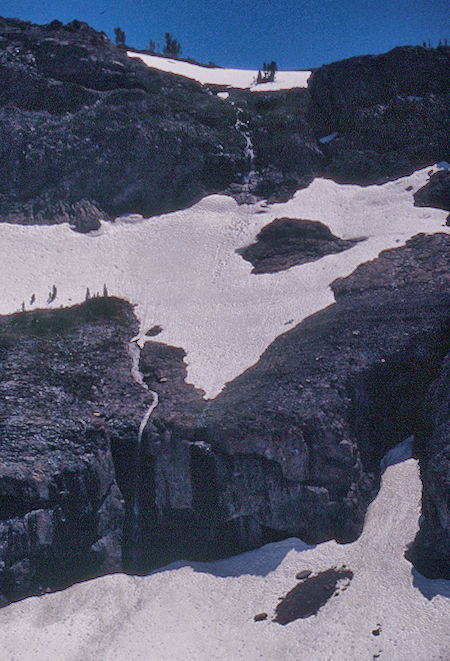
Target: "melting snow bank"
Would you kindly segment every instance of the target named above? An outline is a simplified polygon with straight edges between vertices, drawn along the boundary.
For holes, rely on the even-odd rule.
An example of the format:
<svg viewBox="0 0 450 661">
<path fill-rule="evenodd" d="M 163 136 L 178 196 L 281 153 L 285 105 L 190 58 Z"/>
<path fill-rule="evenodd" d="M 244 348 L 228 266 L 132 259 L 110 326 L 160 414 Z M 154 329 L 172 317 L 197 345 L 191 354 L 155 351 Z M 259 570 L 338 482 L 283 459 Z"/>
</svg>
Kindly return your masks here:
<svg viewBox="0 0 450 661">
<path fill-rule="evenodd" d="M 179 661 L 207 659 L 219 661 L 250 661 L 286 658 L 302 661 L 361 660 L 379 658 L 388 661 L 443 661 L 449 657 L 448 610 L 449 581 L 425 579 L 413 571 L 403 556 L 405 546 L 415 537 L 420 507 L 421 486 L 416 460 L 410 459 L 386 468 L 378 496 L 369 508 L 363 533 L 356 542 L 345 546 L 330 542 L 311 547 L 296 539 L 270 544 L 258 550 L 213 563 L 177 563 L 146 577 L 134 577 L 118 574 L 76 585 L 62 592 L 28 599 L 0 610 L 0 626 L 2 633 L 2 658 L 26 661 L 95 660 L 147 659 L 151 661 Z M 284 627 L 272 621 L 278 600 L 295 586 L 297 573 L 303 570 L 318 572 L 344 564 L 355 574 L 346 590 L 329 599 L 316 616 L 295 620 Z M 255 622 L 253 616 L 264 611 L 269 615 L 265 621 Z"/>
<path fill-rule="evenodd" d="M 276 75 L 276 80 L 272 83 L 264 83 L 256 85 L 257 71 L 249 70 L 205 67 L 178 60 L 128 51 L 127 56 L 141 59 L 149 67 L 176 74 L 195 80 L 202 84 L 228 86 L 233 88 L 250 89 L 254 91 L 275 91 L 302 87 L 306 87 L 312 71 L 279 71 Z"/>
<path fill-rule="evenodd" d="M 102 293 L 106 284 L 109 294 L 137 304 L 136 313 L 141 323 L 140 344 L 145 340 L 145 331 L 156 325 L 162 326 L 158 341 L 184 348 L 187 354 L 188 380 L 213 397 L 228 382 L 256 362 L 267 347 L 276 337 L 303 319 L 335 301 L 329 285 L 335 278 L 347 276 L 360 264 L 376 257 L 384 249 L 400 246 L 418 232 L 450 231 L 445 225 L 446 211 L 413 206 L 413 193 L 426 183 L 428 167 L 410 176 L 379 186 L 340 185 L 330 180 L 316 179 L 308 188 L 301 190 L 287 203 L 270 206 L 264 203 L 238 206 L 230 197 L 216 195 L 207 197 L 191 208 L 146 220 L 135 216 L 103 224 L 98 232 L 84 235 L 71 231 L 68 225 L 40 226 L 0 225 L 0 279 L 2 286 L 0 313 L 7 314 L 20 310 L 23 302 L 26 309 L 72 305 L 84 301 L 87 290 Z M 273 274 L 251 275 L 251 265 L 234 251 L 254 242 L 256 236 L 263 227 L 281 216 L 321 221 L 336 235 L 344 239 L 364 236 L 368 238 L 351 249 Z M 57 297 L 48 304 L 48 296 L 55 284 Z"/>
</svg>

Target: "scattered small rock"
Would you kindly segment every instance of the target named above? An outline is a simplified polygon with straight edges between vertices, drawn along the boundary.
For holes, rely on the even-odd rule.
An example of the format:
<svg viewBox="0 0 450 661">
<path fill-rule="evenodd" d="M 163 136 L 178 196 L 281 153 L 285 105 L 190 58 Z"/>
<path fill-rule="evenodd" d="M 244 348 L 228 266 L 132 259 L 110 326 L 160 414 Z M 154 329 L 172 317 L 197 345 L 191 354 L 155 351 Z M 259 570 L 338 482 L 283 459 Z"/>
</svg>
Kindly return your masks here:
<svg viewBox="0 0 450 661">
<path fill-rule="evenodd" d="M 265 612 L 261 612 L 263 613 L 256 614 L 254 617 L 254 621 L 257 622 L 266 620 L 268 618 L 268 614 Z"/>
<path fill-rule="evenodd" d="M 302 580 L 308 578 L 311 574 L 312 573 L 311 570 L 302 570 L 296 574 L 296 579 L 298 580 Z"/>
<path fill-rule="evenodd" d="M 146 333 L 146 336 L 149 337 L 153 337 L 161 333 L 163 329 L 162 326 L 158 325 L 155 325 L 149 329 Z"/>
<path fill-rule="evenodd" d="M 379 636 L 381 632 L 381 625 L 377 625 L 377 627 L 376 628 L 372 630 L 372 635 L 377 636 Z"/>
</svg>

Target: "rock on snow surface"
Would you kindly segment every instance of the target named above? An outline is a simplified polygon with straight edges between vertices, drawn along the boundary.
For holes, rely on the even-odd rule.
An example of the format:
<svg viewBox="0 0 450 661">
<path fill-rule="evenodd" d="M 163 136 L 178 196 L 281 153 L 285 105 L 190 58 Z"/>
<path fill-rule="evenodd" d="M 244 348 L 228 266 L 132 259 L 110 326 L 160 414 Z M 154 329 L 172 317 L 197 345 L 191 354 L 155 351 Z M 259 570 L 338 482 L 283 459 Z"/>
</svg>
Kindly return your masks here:
<svg viewBox="0 0 450 661">
<path fill-rule="evenodd" d="M 219 661 L 251 661 L 284 658 L 299 661 L 329 661 L 337 659 L 385 659 L 391 661 L 444 661 L 448 656 L 448 581 L 423 579 L 402 556 L 418 527 L 421 488 L 416 460 L 408 459 L 387 468 L 383 476 L 381 491 L 369 509 L 363 533 L 355 543 L 340 546 L 333 541 L 310 547 L 297 539 L 288 539 L 239 556 L 211 563 L 175 563 L 146 577 L 134 577 L 118 574 L 75 585 L 63 592 L 33 598 L 8 606 L 0 612 L 0 626 L 2 633 L 1 659 L 28 661 L 59 661 L 63 652 L 65 661 L 123 660 L 178 661 L 208 659 Z M 296 572 L 306 568 L 315 572 L 345 564 L 355 573 L 347 590 L 330 599 L 315 616 L 282 626 L 272 621 L 278 599 L 294 587 Z M 264 622 L 254 622 L 254 615 L 264 610 L 270 615 Z M 379 629 L 377 637 L 372 632 Z"/>
<path fill-rule="evenodd" d="M 0 224 L 0 278 L 3 290 L 0 313 L 6 314 L 19 310 L 23 301 L 27 309 L 71 305 L 84 301 L 87 290 L 101 293 L 106 283 L 108 293 L 134 303 L 140 324 L 140 339 L 145 342 L 145 332 L 156 324 L 163 327 L 157 341 L 186 349 L 189 381 L 205 391 L 208 398 L 215 396 L 225 384 L 257 361 L 265 349 L 276 337 L 308 316 L 332 303 L 334 299 L 329 284 L 337 278 L 347 276 L 360 264 L 377 256 L 382 250 L 403 245 L 412 236 L 420 232 L 446 231 L 444 210 L 413 207 L 413 192 L 425 184 L 429 168 L 386 184 L 365 187 L 337 184 L 331 180 L 317 179 L 307 188 L 299 191 L 285 204 L 238 206 L 231 198 L 217 195 L 207 197 L 191 208 L 144 221 L 140 216 L 123 217 L 112 224 L 104 222 L 97 233 L 83 235 L 72 232 L 67 225 L 37 227 Z M 307 218 L 323 222 L 336 235 L 344 239 L 366 236 L 366 240 L 343 252 L 275 274 L 251 275 L 251 266 L 234 251 L 253 242 L 262 228 L 279 216 Z M 58 288 L 55 300 L 48 304 L 47 300 L 53 284 Z M 258 332 L 249 331 L 249 319 Z"/>
</svg>

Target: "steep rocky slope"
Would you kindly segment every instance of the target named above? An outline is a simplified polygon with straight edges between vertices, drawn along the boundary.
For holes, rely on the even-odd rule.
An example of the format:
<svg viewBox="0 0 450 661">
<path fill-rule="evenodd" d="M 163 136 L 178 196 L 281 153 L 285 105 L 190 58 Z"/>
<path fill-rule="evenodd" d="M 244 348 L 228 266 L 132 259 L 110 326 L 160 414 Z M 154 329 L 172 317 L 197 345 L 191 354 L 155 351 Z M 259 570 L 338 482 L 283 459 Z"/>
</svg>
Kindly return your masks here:
<svg viewBox="0 0 450 661">
<path fill-rule="evenodd" d="M 136 437 L 145 393 L 132 380 L 129 368 L 128 342 L 137 325 L 129 305 L 113 299 L 95 299 L 76 309 L 30 313 L 0 318 L 0 387 L 2 402 L 0 413 L 0 592 L 2 599 L 14 599 L 49 587 L 59 588 L 76 579 L 120 569 L 121 565 L 121 541 L 124 516 L 124 502 L 116 483 L 110 445 L 119 436 Z"/>
<path fill-rule="evenodd" d="M 112 217 L 131 211 L 149 215 L 191 204 L 206 193 L 224 189 L 245 165 L 243 154 L 244 139 L 234 128 L 236 112 L 197 84 L 186 79 L 152 70 L 115 47 L 106 36 L 77 21 L 64 26 L 56 21 L 47 26 L 41 27 L 10 19 L 1 19 L 0 24 L 0 136 L 1 161 L 0 218 L 10 222 L 33 223 L 69 222 L 81 230 L 95 229 L 101 217 Z"/>
<path fill-rule="evenodd" d="M 57 21 L 42 27 L 14 19 L 0 19 L 0 221 L 38 224 L 68 222 L 81 232 L 98 228 L 100 219 L 128 213 L 151 215 L 188 206 L 206 194 L 225 190 L 240 200 L 250 201 L 254 196 L 283 201 L 320 174 L 345 182 L 378 183 L 445 158 L 448 152 L 448 76 L 449 48 L 402 47 L 384 55 L 355 58 L 319 68 L 311 77 L 307 88 L 262 93 L 231 89 L 226 101 L 216 97 L 220 87 L 203 86 L 189 79 L 152 69 L 114 46 L 105 35 L 76 20 L 65 26 Z M 320 138 L 337 131 L 339 136 L 324 144 Z M 251 140 L 253 161 L 247 149 Z"/>
<path fill-rule="evenodd" d="M 450 536 L 449 513 L 450 473 L 450 359 L 448 355 L 428 392 L 425 402 L 425 427 L 417 436 L 416 450 L 420 458 L 423 487 L 422 509 L 423 519 L 420 530 L 407 554 L 418 570 L 424 574 L 433 578 L 444 577 L 450 580 Z"/>
<path fill-rule="evenodd" d="M 334 284 L 337 303 L 307 319 L 273 343 L 255 366 L 229 384 L 215 399 L 208 402 L 193 426 L 166 424 L 167 414 L 157 408 L 144 434 L 147 471 L 141 488 L 147 516 L 142 519 L 143 533 L 142 565 L 150 567 L 176 557 L 211 558 L 243 550 L 292 534 L 313 543 L 332 538 L 349 542 L 360 533 L 366 508 L 378 489 L 381 458 L 391 446 L 414 433 L 423 439 L 423 457 L 435 457 L 433 477 L 424 482 L 425 502 L 429 501 L 428 540 L 435 536 L 444 541 L 434 547 L 434 561 L 421 560 L 421 572 L 444 576 L 445 517 L 431 516 L 435 508 L 441 512 L 444 469 L 438 456 L 447 440 L 434 441 L 429 431 L 430 412 L 422 405 L 448 350 L 448 250 L 450 243 L 448 235 L 421 236 L 409 241 L 403 249 L 387 251 L 374 261 L 358 268 L 353 275 Z M 430 487 L 439 469 L 443 471 L 436 487 Z M 439 406 L 440 415 L 446 420 L 445 406 Z M 149 387 L 158 390 L 158 384 L 152 379 Z"/>
<path fill-rule="evenodd" d="M 449 149 L 449 100 L 450 48 L 429 49 L 418 46 L 395 48 L 386 54 L 361 56 L 323 66 L 312 74 L 308 87 L 312 100 L 310 120 L 314 128 L 325 136 L 337 132 L 338 136 L 323 146 L 328 160 L 323 173 L 340 182 L 367 184 L 406 174 L 415 169 L 416 165 L 437 162 L 447 157 Z"/>
<path fill-rule="evenodd" d="M 312 543 L 333 536 L 342 541 L 353 539 L 360 532 L 366 504 L 373 496 L 378 484 L 379 460 L 393 444 L 423 429 L 422 402 L 448 349 L 448 255 L 449 237 L 437 235 L 433 237 L 419 236 L 401 249 L 385 252 L 376 260 L 360 267 L 348 278 L 334 284 L 337 303 L 312 316 L 273 343 L 255 366 L 233 381 L 209 406 L 205 414 L 206 437 L 219 452 L 216 474 L 219 488 L 239 495 L 229 503 L 219 497 L 223 520 L 247 521 L 249 532 L 242 537 L 243 545 L 249 545 L 263 538 L 265 528 L 297 534 Z M 227 472 L 223 469 L 220 452 L 231 456 L 234 460 Z M 259 473 L 271 477 L 260 482 L 255 476 Z"/>
<path fill-rule="evenodd" d="M 400 249 L 387 251 L 332 286 L 337 301 L 274 341 L 257 362 L 209 402 L 187 381 L 184 349 L 149 341 L 140 352 L 140 377 L 135 376 L 130 341 L 139 329 L 130 303 L 100 297 L 69 309 L 26 312 L 0 318 L 0 596 L 2 603 L 121 568 L 139 573 L 181 557 L 202 559 L 223 556 L 293 535 L 314 543 L 333 538 L 346 543 L 360 534 L 366 509 L 379 487 L 381 457 L 397 442 L 413 434 L 423 482 L 423 524 L 408 554 L 421 573 L 448 577 L 448 517 L 445 496 L 448 490 L 448 273 L 449 235 L 417 236 Z M 210 191 L 226 191 L 242 202 L 257 196 L 281 202 L 320 173 L 344 182 L 379 183 L 447 156 L 449 49 L 400 48 L 385 55 L 356 58 L 320 68 L 311 78 L 309 88 L 268 93 L 231 90 L 227 100 L 215 96 L 219 90 L 149 68 L 113 46 L 105 36 L 78 22 L 40 27 L 12 19 L 0 19 L 0 221 L 25 224 L 68 223 L 83 232 L 99 228 L 99 220 L 131 212 L 149 215 L 188 206 Z M 315 237 L 291 236 L 292 219 L 268 226 L 259 238 L 268 240 L 257 258 L 284 268 L 349 247 L 323 225 L 308 225 Z M 438 172 L 415 196 L 416 204 L 448 207 L 448 173 Z"/>
<path fill-rule="evenodd" d="M 450 172 L 448 169 L 434 172 L 429 179 L 426 185 L 419 189 L 414 195 L 415 205 L 419 206 L 440 208 L 450 212 Z M 450 225 L 450 213 L 447 217 L 446 225 Z"/>
<path fill-rule="evenodd" d="M 129 345 L 137 326 L 130 305 L 115 299 L 95 299 L 70 309 L 24 313 L 0 319 L 1 390 L 4 402 L 0 413 L 1 592 L 5 601 L 123 567 L 139 572 L 180 557 L 207 558 L 222 556 L 294 534 L 312 543 L 327 539 L 352 540 L 360 533 L 366 508 L 378 489 L 380 459 L 391 446 L 413 433 L 418 438 L 424 485 L 424 524 L 411 554 L 422 572 L 445 576 L 446 528 L 444 502 L 447 410 L 441 366 L 448 348 L 448 235 L 421 236 L 357 269 L 353 275 L 334 284 L 337 301 L 276 340 L 255 366 L 229 384 L 215 400 L 203 401 L 200 392 L 185 383 L 184 351 L 150 341 L 141 352 L 140 368 L 146 385 L 159 394 L 159 403 L 144 430 L 142 448 L 136 453 L 139 423 L 152 400 L 151 394 L 133 381 Z M 135 489 L 140 512 L 138 540 L 131 533 Z"/>
</svg>

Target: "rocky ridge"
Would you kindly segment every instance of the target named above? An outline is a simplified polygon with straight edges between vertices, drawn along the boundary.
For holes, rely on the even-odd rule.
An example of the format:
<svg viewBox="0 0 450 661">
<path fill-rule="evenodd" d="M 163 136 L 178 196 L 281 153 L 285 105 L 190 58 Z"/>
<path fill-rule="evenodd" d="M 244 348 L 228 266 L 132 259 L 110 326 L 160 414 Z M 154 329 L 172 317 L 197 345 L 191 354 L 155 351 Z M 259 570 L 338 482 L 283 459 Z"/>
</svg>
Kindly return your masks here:
<svg viewBox="0 0 450 661">
<path fill-rule="evenodd" d="M 419 167 L 446 159 L 449 149 L 449 98 L 450 49 L 446 47 L 430 49 L 419 46 L 406 46 L 393 49 L 385 54 L 360 56 L 322 66 L 312 74 L 308 84 L 308 90 L 312 100 L 310 121 L 315 131 L 325 136 L 337 133 L 336 137 L 322 146 L 327 160 L 322 174 L 342 183 L 371 184 L 408 174 Z"/>
<path fill-rule="evenodd" d="M 113 218 L 124 213 L 134 212 L 149 215 L 188 206 L 206 194 L 227 188 L 243 165 L 243 137 L 235 130 L 236 112 L 200 86 L 187 79 L 149 69 L 140 61 L 128 58 L 125 52 L 115 47 L 106 36 L 77 21 L 64 26 L 57 21 L 42 27 L 11 19 L 1 19 L 0 25 L 0 146 L 3 155 L 1 162 L 0 215 L 3 221 L 46 224 L 68 222 L 78 230 L 87 231 L 97 228 L 100 218 Z"/>
</svg>

